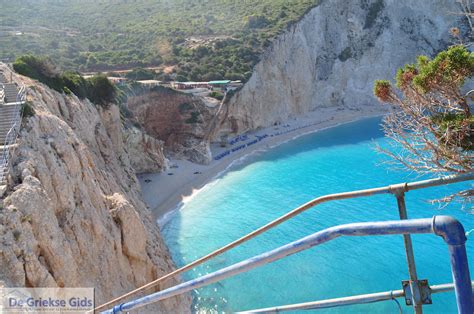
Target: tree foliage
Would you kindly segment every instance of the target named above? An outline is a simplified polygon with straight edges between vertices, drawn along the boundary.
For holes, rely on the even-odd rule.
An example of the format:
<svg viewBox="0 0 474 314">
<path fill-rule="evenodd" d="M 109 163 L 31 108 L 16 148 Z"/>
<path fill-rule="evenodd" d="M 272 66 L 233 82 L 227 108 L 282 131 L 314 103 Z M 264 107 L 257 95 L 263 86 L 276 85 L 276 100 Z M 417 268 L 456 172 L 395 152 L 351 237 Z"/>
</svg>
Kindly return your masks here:
<svg viewBox="0 0 474 314">
<path fill-rule="evenodd" d="M 131 80 L 152 80 L 156 78 L 157 76 L 155 72 L 151 70 L 142 68 L 136 68 L 129 72 L 125 75 L 126 77 L 127 78 Z"/>
<path fill-rule="evenodd" d="M 106 106 L 115 101 L 116 92 L 115 88 L 105 75 L 99 74 L 85 80 L 78 72 L 67 71 L 63 73 L 46 57 L 38 57 L 31 55 L 26 55 L 18 58 L 13 64 L 14 70 L 18 73 L 40 81 L 51 88 L 59 92 L 64 92 L 68 94 L 73 93 L 80 98 L 87 98 L 94 103 L 99 105 Z"/>
<path fill-rule="evenodd" d="M 464 46 L 454 46 L 439 53 L 433 60 L 425 56 L 419 56 L 416 64 L 409 64 L 398 70 L 396 77 L 396 88 L 387 80 L 375 81 L 374 94 L 381 102 L 393 104 L 396 110 L 384 119 L 384 129 L 386 136 L 392 140 L 390 149 L 380 149 L 408 168 L 421 173 L 464 173 L 473 171 L 474 143 L 474 119 L 465 95 L 461 91 L 464 81 L 474 76 L 474 53 L 469 52 Z"/>
<path fill-rule="evenodd" d="M 95 103 L 99 105 L 106 106 L 114 102 L 116 94 L 115 86 L 110 82 L 104 74 L 98 74 L 88 79 L 88 84 L 87 95 L 88 99 Z"/>
<path fill-rule="evenodd" d="M 1 42 L 0 59 L 13 60 L 21 54 L 49 55 L 62 69 L 85 71 L 101 71 L 162 66 L 174 66 L 174 71 L 186 80 L 200 80 L 230 78 L 243 80 L 248 79 L 260 55 L 274 37 L 303 16 L 306 11 L 318 4 L 319 0 L 261 0 L 257 1 L 211 0 L 120 0 L 116 1 L 70 0 L 3 1 L 0 19 L 5 30 Z"/>
</svg>

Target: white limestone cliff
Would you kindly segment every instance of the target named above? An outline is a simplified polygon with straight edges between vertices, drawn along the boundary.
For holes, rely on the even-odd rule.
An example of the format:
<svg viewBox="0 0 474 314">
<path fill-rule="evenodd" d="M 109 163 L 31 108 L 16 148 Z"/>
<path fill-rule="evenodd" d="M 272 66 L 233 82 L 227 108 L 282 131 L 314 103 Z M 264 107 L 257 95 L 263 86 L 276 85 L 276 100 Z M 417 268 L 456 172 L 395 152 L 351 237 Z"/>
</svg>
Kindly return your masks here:
<svg viewBox="0 0 474 314">
<path fill-rule="evenodd" d="M 463 23 L 462 17 L 451 13 L 460 11 L 454 0 L 415 1 L 411 0 L 322 0 L 321 4 L 308 12 L 301 20 L 279 36 L 257 64 L 249 81 L 221 109 L 221 123 L 214 135 L 214 139 L 218 140 L 222 134 L 239 133 L 271 125 L 297 115 L 331 106 L 358 109 L 368 106 L 380 106 L 372 95 L 373 82 L 377 79 L 392 79 L 398 67 L 415 61 L 416 56 L 420 54 L 432 55 L 448 46 L 451 40 L 449 29 L 455 26 L 460 27 Z"/>
</svg>

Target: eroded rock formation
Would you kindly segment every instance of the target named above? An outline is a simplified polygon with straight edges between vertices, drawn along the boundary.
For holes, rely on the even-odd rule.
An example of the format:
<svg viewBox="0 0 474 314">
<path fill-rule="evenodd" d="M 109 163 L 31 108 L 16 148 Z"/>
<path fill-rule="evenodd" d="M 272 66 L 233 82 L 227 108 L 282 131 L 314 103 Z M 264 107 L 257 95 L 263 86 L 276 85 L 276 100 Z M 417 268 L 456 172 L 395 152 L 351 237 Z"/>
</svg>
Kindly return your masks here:
<svg viewBox="0 0 474 314">
<path fill-rule="evenodd" d="M 202 164 L 206 164 L 210 162 L 211 156 L 208 137 L 209 131 L 209 124 L 217 108 L 207 105 L 200 97 L 196 97 L 164 88 L 138 96 L 129 98 L 128 103 L 128 107 L 132 112 L 136 121 L 143 127 L 147 134 L 164 142 L 166 154 L 178 158 L 188 159 L 190 161 Z"/>
<path fill-rule="evenodd" d="M 115 107 L 99 110 L 87 100 L 81 101 L 77 97 L 60 94 L 32 80 L 14 75 L 14 80 L 28 86 L 27 99 L 34 109 L 36 114 L 25 121 L 14 156 L 12 171 L 9 178 L 9 188 L 2 202 L 0 210 L 0 285 L 35 287 L 53 286 L 66 287 L 96 287 L 96 303 L 103 302 L 146 283 L 173 270 L 174 266 L 157 226 L 141 199 L 140 190 L 129 154 L 122 141 L 120 115 Z M 188 312 L 190 308 L 190 297 L 180 296 L 161 303 L 153 312 Z M 147 149 L 161 152 L 154 142 L 142 137 L 140 141 L 150 144 Z M 134 154 L 141 155 L 141 149 L 132 149 Z M 145 162 L 142 167 L 150 166 Z"/>
</svg>

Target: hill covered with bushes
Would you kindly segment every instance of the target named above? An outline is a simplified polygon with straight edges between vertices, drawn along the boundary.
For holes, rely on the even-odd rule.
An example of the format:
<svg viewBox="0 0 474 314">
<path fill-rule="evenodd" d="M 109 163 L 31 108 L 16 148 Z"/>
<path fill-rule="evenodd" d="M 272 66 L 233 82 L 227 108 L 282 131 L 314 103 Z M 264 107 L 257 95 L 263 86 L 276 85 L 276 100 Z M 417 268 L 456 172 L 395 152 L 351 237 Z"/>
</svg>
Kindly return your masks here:
<svg viewBox="0 0 474 314">
<path fill-rule="evenodd" d="M 11 62 L 17 57 L 26 53 L 49 56 L 65 70 L 104 71 L 154 66 L 168 73 L 173 72 L 182 80 L 208 80 L 226 78 L 244 80 L 248 78 L 261 53 L 277 34 L 299 19 L 304 13 L 317 4 L 320 0 L 244 0 L 240 1 L 228 0 L 102 0 L 98 1 L 86 0 L 31 0 L 5 1 L 0 12 L 0 59 Z"/>
<path fill-rule="evenodd" d="M 81 99 L 87 98 L 94 103 L 105 107 L 114 102 L 116 95 L 116 89 L 104 74 L 99 74 L 86 79 L 77 72 L 71 71 L 61 72 L 55 64 L 49 58 L 26 55 L 18 58 L 13 64 L 14 70 L 18 73 L 40 81 L 49 87 L 59 92 L 65 92 L 67 95 L 73 93 Z"/>
</svg>

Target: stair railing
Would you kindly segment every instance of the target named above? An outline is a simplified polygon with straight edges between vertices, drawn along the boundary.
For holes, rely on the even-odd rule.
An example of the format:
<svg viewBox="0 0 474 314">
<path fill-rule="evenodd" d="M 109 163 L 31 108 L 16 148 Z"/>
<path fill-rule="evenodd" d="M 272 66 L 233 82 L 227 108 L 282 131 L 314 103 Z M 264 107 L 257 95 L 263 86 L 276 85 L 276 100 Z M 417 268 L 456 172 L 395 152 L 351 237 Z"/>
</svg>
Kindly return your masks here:
<svg viewBox="0 0 474 314">
<path fill-rule="evenodd" d="M 2 83 L 0 83 L 0 104 L 3 104 L 5 101 L 5 97 L 4 84 Z"/>
<path fill-rule="evenodd" d="M 26 98 L 26 90 L 25 86 L 22 86 L 19 91 L 17 95 L 15 104 L 12 106 L 15 106 L 15 113 L 14 117 L 10 120 L 12 124 L 11 128 L 6 134 L 3 146 L 4 146 L 3 152 L 0 161 L 0 185 L 2 185 L 5 181 L 8 173 L 10 157 L 11 153 L 12 145 L 15 144 L 20 130 L 23 113 L 22 106 L 25 102 Z"/>
</svg>

